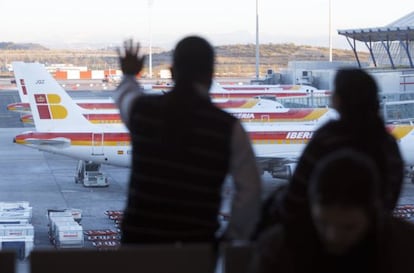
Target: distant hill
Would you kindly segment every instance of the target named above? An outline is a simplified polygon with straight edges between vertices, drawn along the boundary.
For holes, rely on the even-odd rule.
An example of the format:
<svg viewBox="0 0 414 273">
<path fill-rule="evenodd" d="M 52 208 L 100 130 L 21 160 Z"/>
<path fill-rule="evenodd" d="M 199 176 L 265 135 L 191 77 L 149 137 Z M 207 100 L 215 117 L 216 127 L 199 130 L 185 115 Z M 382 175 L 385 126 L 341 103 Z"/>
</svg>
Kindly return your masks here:
<svg viewBox="0 0 414 273">
<path fill-rule="evenodd" d="M 39 44 L 31 43 L 22 43 L 4 42 L 0 42 L 0 50 L 49 50 L 49 49 Z"/>
<path fill-rule="evenodd" d="M 41 45 L 29 43 L 25 44 L 20 44 L 8 42 L 0 42 L 0 70 L 5 71 L 8 64 L 13 61 L 38 62 L 49 64 L 72 64 L 76 66 L 86 66 L 90 69 L 98 69 L 119 68 L 118 58 L 115 49 L 112 50 L 104 49 L 99 50 L 95 49 L 75 50 L 71 49 L 49 49 Z M 292 43 L 285 43 L 283 44 L 264 44 L 260 45 L 260 64 L 261 74 L 265 73 L 267 69 L 271 68 L 275 71 L 287 67 L 289 61 L 329 61 L 329 48 L 323 47 L 316 47 L 304 45 L 296 45 Z M 250 77 L 255 74 L 255 44 L 237 44 L 235 45 L 225 45 L 215 47 L 216 55 L 216 71 L 217 75 L 226 76 L 231 76 Z M 153 74 L 157 75 L 161 69 L 166 69 L 170 67 L 172 56 L 172 51 L 164 51 L 158 48 L 152 53 Z M 333 49 L 333 60 L 338 61 L 356 61 L 352 50 Z M 359 52 L 359 57 L 361 62 L 369 62 L 369 54 L 366 52 Z M 143 54 L 149 52 L 147 48 L 142 49 Z M 144 66 L 144 73 L 148 66 Z"/>
<path fill-rule="evenodd" d="M 261 74 L 266 72 L 269 67 L 276 71 L 279 69 L 288 67 L 288 61 L 329 61 L 329 48 L 325 47 L 316 47 L 304 45 L 296 45 L 292 43 L 286 43 L 282 44 L 264 44 L 260 45 L 260 64 Z M 236 44 L 234 45 L 225 45 L 215 47 L 216 55 L 216 73 L 224 75 L 235 76 L 250 76 L 254 75 L 256 58 L 255 53 L 256 48 L 255 44 Z M 355 57 L 352 50 L 338 49 L 332 49 L 332 59 L 336 61 L 355 61 Z M 171 58 L 172 51 L 168 51 L 153 55 L 153 66 L 163 66 L 163 64 L 168 63 Z M 357 52 L 361 62 L 369 62 L 369 52 Z"/>
</svg>

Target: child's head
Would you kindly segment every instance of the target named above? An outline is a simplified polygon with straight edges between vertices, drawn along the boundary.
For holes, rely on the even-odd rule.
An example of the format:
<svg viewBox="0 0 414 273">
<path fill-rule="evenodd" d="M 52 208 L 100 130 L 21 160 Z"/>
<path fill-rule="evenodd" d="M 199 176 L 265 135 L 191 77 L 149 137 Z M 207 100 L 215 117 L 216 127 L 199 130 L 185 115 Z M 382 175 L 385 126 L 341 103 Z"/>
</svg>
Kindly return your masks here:
<svg viewBox="0 0 414 273">
<path fill-rule="evenodd" d="M 309 189 L 309 196 L 312 219 L 321 241 L 329 252 L 339 254 L 345 252 L 360 241 L 374 222 L 379 208 L 379 195 L 378 190 L 379 178 L 378 171 L 372 159 L 365 155 L 350 149 L 344 149 L 331 153 L 320 161 L 312 174 Z"/>
</svg>

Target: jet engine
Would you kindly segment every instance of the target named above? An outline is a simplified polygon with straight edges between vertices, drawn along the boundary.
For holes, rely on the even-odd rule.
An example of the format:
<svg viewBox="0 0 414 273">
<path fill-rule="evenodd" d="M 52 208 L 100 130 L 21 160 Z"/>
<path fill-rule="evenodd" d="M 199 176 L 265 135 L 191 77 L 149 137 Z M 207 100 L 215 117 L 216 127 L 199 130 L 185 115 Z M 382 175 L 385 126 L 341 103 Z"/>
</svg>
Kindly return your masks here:
<svg viewBox="0 0 414 273">
<path fill-rule="evenodd" d="M 296 167 L 297 163 L 288 163 L 290 164 L 286 164 L 272 167 L 271 174 L 273 178 L 282 179 L 289 179 L 292 175 Z"/>
</svg>

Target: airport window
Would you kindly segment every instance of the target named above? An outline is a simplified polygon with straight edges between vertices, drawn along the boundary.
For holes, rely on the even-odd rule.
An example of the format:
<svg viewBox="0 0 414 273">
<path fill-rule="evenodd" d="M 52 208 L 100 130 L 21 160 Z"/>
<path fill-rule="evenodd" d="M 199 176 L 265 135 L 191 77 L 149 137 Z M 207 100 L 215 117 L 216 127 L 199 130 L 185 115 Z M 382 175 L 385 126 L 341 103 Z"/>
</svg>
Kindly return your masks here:
<svg viewBox="0 0 414 273">
<path fill-rule="evenodd" d="M 26 92 L 28 82 L 21 79 L 15 79 L 10 62 L 24 59 L 28 62 L 41 62 L 57 82 L 56 87 L 62 87 L 74 101 L 98 100 L 102 102 L 109 98 L 114 98 L 114 91 L 121 78 L 116 49 L 123 41 L 113 41 L 115 44 L 86 45 L 87 50 L 56 49 L 41 45 L 28 50 L 19 48 L 31 45 L 20 45 L 15 49 L 9 50 L 7 43 L 0 43 L 0 89 L 2 97 L 0 101 L 0 143 L 5 146 L 2 152 L 2 196 L 0 192 L 0 211 L 10 205 L 3 202 L 16 196 L 17 210 L 22 208 L 22 214 L 33 216 L 34 233 L 39 240 L 31 240 L 8 243 L 3 243 L 2 247 L 17 248 L 26 256 L 31 247 L 47 248 L 53 245 L 45 231 L 51 232 L 49 212 L 63 212 L 59 217 L 67 217 L 69 212 L 80 215 L 78 206 L 82 206 L 83 211 L 81 225 L 83 233 L 70 221 L 63 220 L 64 227 L 73 225 L 73 229 L 68 228 L 63 232 L 69 237 L 77 237 L 76 246 L 83 244 L 86 248 L 111 249 L 119 246 L 119 223 L 120 215 L 125 205 L 127 184 L 129 180 L 129 169 L 107 164 L 132 157 L 131 143 L 124 138 L 107 140 L 101 133 L 102 139 L 94 139 L 81 133 L 68 133 L 65 137 L 53 136 L 45 140 L 39 139 L 39 143 L 49 142 L 65 148 L 74 143 L 89 159 L 100 160 L 101 164 L 22 147 L 11 140 L 29 130 L 36 132 L 33 125 L 24 124 L 20 122 L 21 113 L 6 111 L 8 102 L 23 102 L 18 92 L 19 87 Z M 414 67 L 407 67 L 410 63 L 405 50 L 400 50 L 401 44 L 397 44 L 390 51 L 401 55 L 402 65 L 407 65 L 403 70 L 384 73 L 380 71 L 378 79 L 384 79 L 380 84 L 399 83 L 392 86 L 396 92 L 384 95 L 384 107 L 381 112 L 386 120 L 401 123 L 411 126 L 414 121 Z M 233 86 L 251 85 L 254 63 L 243 64 L 251 59 L 251 44 L 246 47 L 238 45 L 227 52 L 224 47 L 220 47 L 220 53 L 226 51 L 220 58 L 216 72 L 218 80 L 223 81 L 222 85 L 230 81 Z M 330 96 L 319 94 L 314 88 L 305 88 L 309 94 L 287 97 L 272 96 L 262 99 L 261 108 L 267 107 L 268 103 L 263 100 L 274 99 L 272 106 L 251 118 L 246 118 L 243 122 L 254 128 L 259 123 L 264 123 L 267 129 L 269 123 L 281 123 L 269 118 L 282 112 L 282 108 L 296 107 L 300 108 L 325 107 L 330 104 Z M 322 85 L 319 90 L 330 90 L 333 73 L 313 72 L 308 68 L 303 67 L 282 74 L 262 66 L 260 76 L 267 79 L 255 79 L 259 84 L 254 88 L 269 91 L 274 88 L 264 88 L 260 86 L 272 80 L 275 74 L 280 74 L 279 84 L 296 84 L 296 75 L 306 77 L 315 77 L 314 85 Z M 172 80 L 167 78 L 164 70 L 170 64 L 161 62 L 171 57 L 171 49 L 153 48 L 157 53 L 153 76 L 149 77 L 149 67 L 146 66 L 140 80 L 155 90 L 155 86 L 162 82 L 170 87 Z M 251 141 L 254 145 L 266 150 L 281 144 L 294 144 L 292 150 L 301 145 L 306 145 L 310 139 L 276 139 L 262 134 L 263 138 Z M 57 89 L 48 98 L 59 106 L 50 111 L 52 103 L 41 103 L 43 121 L 53 120 L 54 124 L 59 124 L 64 114 L 59 104 L 65 101 L 56 99 Z M 81 112 L 89 118 L 89 123 L 97 128 L 117 127 L 120 123 L 112 112 L 106 120 L 95 116 L 98 109 L 94 108 Z M 390 59 L 381 45 L 377 44 L 384 58 L 378 63 L 387 63 Z M 142 44 L 145 56 L 149 51 L 148 41 L 143 40 Z M 97 29 L 90 17 L 91 25 L 79 31 L 81 37 L 85 29 Z M 279 66 L 270 56 L 264 56 L 267 63 Z M 24 233 L 31 234 L 32 230 L 28 225 L 20 230 Z M 230 93 L 223 93 L 218 98 L 231 100 Z M 30 200 L 30 204 L 17 204 L 26 197 Z M 260 54 L 267 54 L 273 50 L 265 49 Z M 410 42 L 409 52 L 414 50 L 412 40 Z M 83 128 L 80 124 L 71 124 L 72 127 Z M 44 86 L 43 80 L 38 80 L 37 85 Z M 242 55 L 246 51 L 246 56 L 234 56 L 238 52 Z M 270 115 L 261 115 L 271 111 L 275 112 Z M 240 77 L 227 77 L 239 73 Z M 86 147 L 96 144 L 86 152 Z M 407 102 L 401 105 L 403 97 Z M 68 33 L 60 33 L 65 38 Z M 263 179 L 271 179 L 267 174 Z M 234 67 L 234 63 L 238 63 L 238 68 Z M 222 64 L 229 58 L 229 63 Z M 25 37 L 29 32 L 24 30 Z M 69 126 L 63 130 L 69 131 Z M 414 129 L 409 135 L 414 135 Z M 122 27 L 118 32 L 122 34 Z"/>
</svg>

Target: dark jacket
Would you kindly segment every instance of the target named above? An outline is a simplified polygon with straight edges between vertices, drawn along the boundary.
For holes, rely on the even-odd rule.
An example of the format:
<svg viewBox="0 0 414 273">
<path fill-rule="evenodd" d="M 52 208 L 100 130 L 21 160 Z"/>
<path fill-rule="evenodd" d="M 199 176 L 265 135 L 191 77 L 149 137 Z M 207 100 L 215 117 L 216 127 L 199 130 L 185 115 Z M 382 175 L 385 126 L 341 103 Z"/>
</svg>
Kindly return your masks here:
<svg viewBox="0 0 414 273">
<path fill-rule="evenodd" d="M 374 235 L 368 236 L 350 251 L 342 256 L 334 256 L 325 252 L 317 240 L 309 241 L 305 244 L 302 240 L 303 236 L 294 232 L 287 231 L 282 225 L 275 225 L 262 234 L 256 244 L 251 264 L 249 273 L 306 273 L 310 272 L 321 273 L 328 272 L 332 273 L 359 272 L 363 273 L 376 272 L 387 273 L 391 272 L 396 273 L 412 272 L 412 260 L 411 256 L 414 250 L 414 224 L 392 217 L 388 217 L 383 223 L 383 225 Z"/>
<path fill-rule="evenodd" d="M 309 179 L 316 164 L 320 159 L 329 153 L 341 148 L 349 147 L 368 155 L 373 158 L 380 172 L 381 182 L 379 186 L 384 208 L 390 212 L 395 208 L 399 197 L 403 180 L 404 168 L 404 163 L 397 143 L 394 137 L 383 129 L 378 130 L 370 129 L 369 125 L 356 129 L 352 123 L 342 120 L 329 122 L 317 130 L 303 152 L 293 175 L 289 182 L 285 197 L 279 207 L 281 213 L 287 218 L 294 220 L 307 219 L 309 214 L 308 200 L 307 195 Z"/>
<path fill-rule="evenodd" d="M 130 130 L 133 147 L 132 166 L 129 189 L 129 196 L 122 224 L 122 242 L 127 243 L 144 243 L 186 241 L 213 241 L 219 224 L 217 218 L 221 201 L 221 187 L 229 168 L 231 151 L 231 138 L 233 125 L 236 119 L 227 113 L 213 105 L 209 99 L 197 94 L 197 90 L 174 90 L 162 96 L 143 96 L 137 100 L 131 111 L 130 118 Z"/>
<path fill-rule="evenodd" d="M 380 188 L 383 207 L 390 213 L 395 207 L 399 198 L 403 180 L 404 168 L 404 164 L 396 139 L 384 129 L 383 125 L 378 126 L 379 128 L 372 128 L 368 125 L 362 128 L 357 126 L 353 123 L 345 120 L 338 120 L 329 122 L 317 130 L 299 158 L 298 164 L 290 180 L 276 189 L 263 204 L 260 219 L 256 230 L 252 238 L 255 239 L 268 227 L 278 223 L 288 224 L 291 229 L 298 228 L 303 233 L 313 233 L 310 223 L 310 219 L 308 201 L 308 185 L 311 174 L 319 160 L 328 154 L 338 149 L 349 147 L 368 155 L 372 157 L 380 170 L 381 182 Z"/>
</svg>

